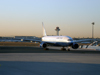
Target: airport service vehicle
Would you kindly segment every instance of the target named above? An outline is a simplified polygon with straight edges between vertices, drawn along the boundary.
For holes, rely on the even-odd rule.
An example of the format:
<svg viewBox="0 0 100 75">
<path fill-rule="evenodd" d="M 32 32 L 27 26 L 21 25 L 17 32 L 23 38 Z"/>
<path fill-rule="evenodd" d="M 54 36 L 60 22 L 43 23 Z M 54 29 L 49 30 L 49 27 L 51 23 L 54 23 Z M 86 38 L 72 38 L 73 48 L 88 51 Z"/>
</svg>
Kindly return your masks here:
<svg viewBox="0 0 100 75">
<path fill-rule="evenodd" d="M 58 46 L 62 47 L 61 50 L 66 50 L 65 47 L 68 47 L 68 52 L 69 50 L 70 52 L 70 48 L 69 47 L 73 47 L 71 48 L 75 49 L 79 48 L 79 46 L 76 42 L 78 41 L 74 41 L 71 37 L 67 36 L 48 36 L 46 35 L 46 31 L 44 27 L 44 24 L 42 22 L 43 30 L 43 35 L 42 40 L 40 44 L 40 47 L 43 47 L 46 51 L 48 48 L 46 47 L 51 46 Z"/>
</svg>

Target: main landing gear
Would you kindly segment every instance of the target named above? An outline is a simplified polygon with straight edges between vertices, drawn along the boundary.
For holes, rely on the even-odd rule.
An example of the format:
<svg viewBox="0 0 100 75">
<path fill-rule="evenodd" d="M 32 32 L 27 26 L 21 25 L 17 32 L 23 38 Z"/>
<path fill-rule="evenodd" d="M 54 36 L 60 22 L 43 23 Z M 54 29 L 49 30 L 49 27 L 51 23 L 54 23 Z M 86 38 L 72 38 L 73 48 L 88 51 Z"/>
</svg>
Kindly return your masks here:
<svg viewBox="0 0 100 75">
<path fill-rule="evenodd" d="M 66 48 L 62 47 L 64 48 L 61 48 L 62 51 L 66 51 Z M 68 48 L 67 51 L 70 51 L 70 48 Z"/>
<path fill-rule="evenodd" d="M 49 50 L 49 48 L 44 48 L 44 50 Z"/>
<path fill-rule="evenodd" d="M 63 47 L 63 48 L 60 49 L 63 51 L 65 51 L 67 49 Z"/>
<path fill-rule="evenodd" d="M 70 48 L 68 48 L 67 51 L 70 51 Z"/>
</svg>

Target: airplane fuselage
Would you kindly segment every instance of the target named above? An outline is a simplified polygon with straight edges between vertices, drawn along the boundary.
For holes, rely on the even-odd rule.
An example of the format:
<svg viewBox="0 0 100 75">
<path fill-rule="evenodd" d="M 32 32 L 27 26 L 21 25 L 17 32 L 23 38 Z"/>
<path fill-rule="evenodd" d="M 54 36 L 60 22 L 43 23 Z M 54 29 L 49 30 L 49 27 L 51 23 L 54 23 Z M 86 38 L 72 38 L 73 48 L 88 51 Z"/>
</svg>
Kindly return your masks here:
<svg viewBox="0 0 100 75">
<path fill-rule="evenodd" d="M 53 43 L 53 46 L 64 46 L 62 47 L 71 46 L 73 43 L 73 39 L 71 37 L 67 36 L 44 36 L 46 37 L 42 37 L 42 42 L 48 42 L 46 43 L 50 42 L 48 43 Z"/>
</svg>

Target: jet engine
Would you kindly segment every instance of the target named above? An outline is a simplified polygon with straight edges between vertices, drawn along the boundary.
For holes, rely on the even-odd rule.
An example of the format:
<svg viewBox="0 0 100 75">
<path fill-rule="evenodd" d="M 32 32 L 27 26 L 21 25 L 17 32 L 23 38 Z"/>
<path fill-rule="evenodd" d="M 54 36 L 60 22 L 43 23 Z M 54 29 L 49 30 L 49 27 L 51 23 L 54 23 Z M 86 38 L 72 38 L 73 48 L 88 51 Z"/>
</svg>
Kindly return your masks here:
<svg viewBox="0 0 100 75">
<path fill-rule="evenodd" d="M 47 46 L 47 44 L 43 42 L 40 44 L 40 47 L 46 48 Z"/>
<path fill-rule="evenodd" d="M 79 45 L 77 43 L 73 43 L 72 48 L 75 49 L 79 48 Z"/>
</svg>

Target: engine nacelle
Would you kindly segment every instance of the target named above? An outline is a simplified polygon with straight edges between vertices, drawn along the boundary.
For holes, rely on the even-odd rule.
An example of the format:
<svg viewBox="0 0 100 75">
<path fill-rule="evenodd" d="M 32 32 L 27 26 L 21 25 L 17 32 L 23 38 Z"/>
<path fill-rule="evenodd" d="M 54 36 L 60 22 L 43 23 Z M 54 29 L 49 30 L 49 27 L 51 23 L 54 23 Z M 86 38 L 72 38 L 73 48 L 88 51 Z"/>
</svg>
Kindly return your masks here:
<svg viewBox="0 0 100 75">
<path fill-rule="evenodd" d="M 77 43 L 73 43 L 72 48 L 75 49 L 79 48 L 79 45 Z"/>
<path fill-rule="evenodd" d="M 40 44 L 40 47 L 46 48 L 47 46 L 47 44 L 43 42 Z"/>
</svg>

